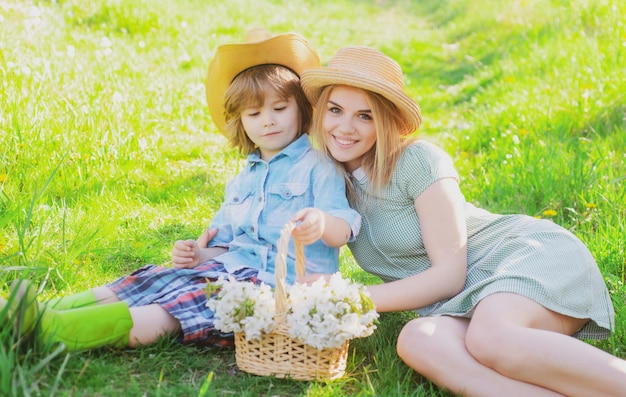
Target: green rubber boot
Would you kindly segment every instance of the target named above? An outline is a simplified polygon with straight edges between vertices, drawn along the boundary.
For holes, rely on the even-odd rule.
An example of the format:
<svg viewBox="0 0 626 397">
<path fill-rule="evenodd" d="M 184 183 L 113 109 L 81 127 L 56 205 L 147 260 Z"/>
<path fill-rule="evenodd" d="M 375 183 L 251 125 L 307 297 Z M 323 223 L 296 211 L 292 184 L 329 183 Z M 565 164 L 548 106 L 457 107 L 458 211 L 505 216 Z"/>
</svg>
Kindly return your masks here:
<svg viewBox="0 0 626 397">
<path fill-rule="evenodd" d="M 129 334 L 133 324 L 129 309 L 125 302 L 117 302 L 109 304 L 95 305 L 72 309 L 62 310 L 57 310 L 45 305 L 40 305 L 36 300 L 36 292 L 30 283 L 23 280 L 17 280 L 12 287 L 15 296 L 11 304 L 13 312 L 16 313 L 16 327 L 21 335 L 26 335 L 34 332 L 36 338 L 44 342 L 53 343 L 57 342 L 64 343 L 67 350 L 76 350 L 91 349 L 105 346 L 124 347 L 129 345 Z"/>
<path fill-rule="evenodd" d="M 127 347 L 129 343 L 129 336 L 133 323 L 128 306 L 126 302 L 117 302 L 109 304 L 96 305 L 73 309 L 59 311 L 47 307 L 41 315 L 39 337 L 45 342 L 63 342 L 67 350 L 76 350 L 91 349 L 105 346 L 120 347 Z"/>
</svg>

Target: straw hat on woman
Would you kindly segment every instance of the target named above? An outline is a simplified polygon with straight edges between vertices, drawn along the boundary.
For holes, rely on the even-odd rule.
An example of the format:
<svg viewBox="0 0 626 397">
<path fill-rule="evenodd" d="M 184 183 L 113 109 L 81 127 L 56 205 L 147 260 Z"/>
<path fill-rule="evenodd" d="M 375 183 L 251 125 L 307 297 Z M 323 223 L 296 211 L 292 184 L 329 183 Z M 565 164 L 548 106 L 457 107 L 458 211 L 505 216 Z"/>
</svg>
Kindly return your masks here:
<svg viewBox="0 0 626 397">
<path fill-rule="evenodd" d="M 403 74 L 401 69 L 397 62 L 375 49 L 367 47 L 346 47 L 339 50 L 331 60 L 327 67 L 307 69 L 302 79 L 303 90 L 311 102 L 315 106 L 324 87 L 332 85 L 346 85 L 356 87 L 382 95 L 396 106 L 401 115 L 403 122 L 401 129 L 401 134 L 410 134 L 419 128 L 422 120 L 421 112 L 417 103 L 404 91 Z"/>
</svg>

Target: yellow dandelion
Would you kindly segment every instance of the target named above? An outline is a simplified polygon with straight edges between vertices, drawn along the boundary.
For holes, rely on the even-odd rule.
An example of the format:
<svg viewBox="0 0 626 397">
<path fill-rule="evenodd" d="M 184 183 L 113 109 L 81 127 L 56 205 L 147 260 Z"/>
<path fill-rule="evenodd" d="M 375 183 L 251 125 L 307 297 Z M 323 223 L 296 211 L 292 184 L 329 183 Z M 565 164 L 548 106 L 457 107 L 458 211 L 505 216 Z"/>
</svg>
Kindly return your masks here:
<svg viewBox="0 0 626 397">
<path fill-rule="evenodd" d="M 552 209 L 548 209 L 548 210 L 543 211 L 542 214 L 547 217 L 553 217 L 557 215 L 557 213 L 556 211 Z"/>
<path fill-rule="evenodd" d="M 586 208 L 589 209 L 593 209 L 597 207 L 596 204 L 592 203 L 587 203 Z M 1 177 L 0 180 L 1 182 Z"/>
<path fill-rule="evenodd" d="M 8 178 L 8 175 L 6 174 L 0 174 L 0 183 L 1 183 L 5 182 Z"/>
</svg>

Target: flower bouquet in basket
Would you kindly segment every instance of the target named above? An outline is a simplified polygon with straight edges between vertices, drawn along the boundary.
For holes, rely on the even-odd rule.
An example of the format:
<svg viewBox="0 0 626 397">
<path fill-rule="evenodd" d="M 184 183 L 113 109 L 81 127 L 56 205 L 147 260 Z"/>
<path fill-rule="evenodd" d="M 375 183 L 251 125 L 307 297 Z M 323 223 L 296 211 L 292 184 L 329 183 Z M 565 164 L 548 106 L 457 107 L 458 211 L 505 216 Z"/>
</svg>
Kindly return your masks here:
<svg viewBox="0 0 626 397">
<path fill-rule="evenodd" d="M 215 326 L 225 332 L 235 332 L 236 364 L 242 371 L 265 376 L 288 377 L 299 380 L 334 379 L 344 375 L 349 342 L 353 338 L 370 336 L 375 329 L 378 316 L 364 286 L 342 278 L 337 272 L 327 280 L 322 278 L 308 285 L 302 284 L 285 286 L 287 245 L 294 223 L 288 223 L 282 231 L 277 247 L 278 251 L 276 262 L 276 287 L 273 292 L 268 284 L 255 285 L 249 282 L 241 282 L 230 279 L 221 279 L 216 282 L 218 292 L 207 304 L 215 313 Z M 299 277 L 304 274 L 304 257 L 302 245 L 296 241 L 296 272 Z M 213 286 L 207 292 L 210 296 Z"/>
</svg>

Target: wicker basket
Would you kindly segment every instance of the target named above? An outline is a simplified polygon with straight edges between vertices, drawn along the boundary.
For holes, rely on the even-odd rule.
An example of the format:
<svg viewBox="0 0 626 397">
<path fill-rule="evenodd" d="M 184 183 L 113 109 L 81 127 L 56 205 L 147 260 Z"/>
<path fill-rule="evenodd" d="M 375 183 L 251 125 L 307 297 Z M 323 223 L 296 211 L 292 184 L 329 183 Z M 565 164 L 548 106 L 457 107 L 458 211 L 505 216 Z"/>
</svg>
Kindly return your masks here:
<svg viewBox="0 0 626 397">
<path fill-rule="evenodd" d="M 276 260 L 275 268 L 276 286 L 274 295 L 276 307 L 275 328 L 271 333 L 263 334 L 260 339 L 247 341 L 244 333 L 235 333 L 236 362 L 239 369 L 252 374 L 264 376 L 275 376 L 279 378 L 289 378 L 299 380 L 332 380 L 343 376 L 345 372 L 349 341 L 345 342 L 341 347 L 320 350 L 290 337 L 285 319 L 286 311 L 286 296 L 285 289 L 286 267 L 286 257 L 289 239 L 295 224 L 290 222 L 283 229 L 277 245 L 278 254 Z M 305 260 L 303 248 L 301 243 L 294 241 L 296 252 L 296 272 L 298 276 L 304 275 Z"/>
</svg>

